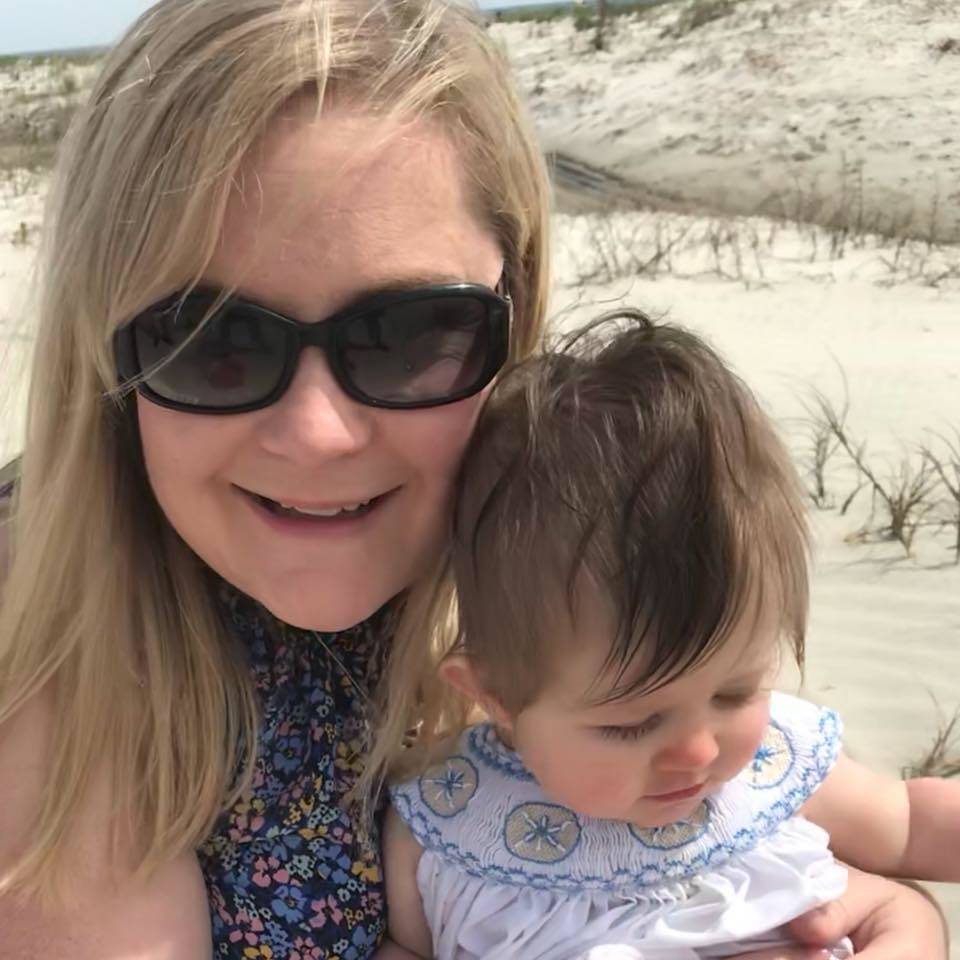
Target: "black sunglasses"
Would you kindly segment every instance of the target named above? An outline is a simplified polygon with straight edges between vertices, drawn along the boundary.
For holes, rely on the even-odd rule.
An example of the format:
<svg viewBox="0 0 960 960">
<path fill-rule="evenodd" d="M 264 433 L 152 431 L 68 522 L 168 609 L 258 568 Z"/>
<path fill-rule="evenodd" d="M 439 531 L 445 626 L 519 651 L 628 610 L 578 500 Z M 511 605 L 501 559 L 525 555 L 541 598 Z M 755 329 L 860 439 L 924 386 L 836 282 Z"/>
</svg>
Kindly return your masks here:
<svg viewBox="0 0 960 960">
<path fill-rule="evenodd" d="M 512 311 L 510 298 L 479 284 L 451 284 L 373 294 L 320 322 L 304 323 L 233 295 L 218 304 L 223 292 L 204 288 L 171 297 L 146 309 L 116 332 L 114 346 L 121 382 L 137 380 L 137 388 L 144 397 L 165 407 L 196 413 L 223 414 L 247 412 L 265 407 L 277 401 L 291 384 L 301 352 L 307 345 L 323 350 L 333 376 L 346 394 L 362 404 L 394 410 L 441 406 L 476 394 L 490 383 L 507 359 Z"/>
</svg>

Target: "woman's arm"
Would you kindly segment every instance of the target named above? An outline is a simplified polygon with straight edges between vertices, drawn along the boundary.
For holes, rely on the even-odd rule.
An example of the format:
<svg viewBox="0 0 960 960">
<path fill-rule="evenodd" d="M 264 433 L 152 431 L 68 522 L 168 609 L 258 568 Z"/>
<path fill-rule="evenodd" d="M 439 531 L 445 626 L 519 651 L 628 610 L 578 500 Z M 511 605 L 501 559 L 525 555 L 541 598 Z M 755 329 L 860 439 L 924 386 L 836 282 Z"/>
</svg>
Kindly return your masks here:
<svg viewBox="0 0 960 960">
<path fill-rule="evenodd" d="M 0 960 L 154 960 L 210 960 L 212 947 L 206 891 L 197 860 L 192 853 L 172 860 L 146 882 L 136 884 L 111 875 L 109 844 L 110 803 L 105 777 L 87 809 L 83 811 L 72 857 L 65 907 L 53 910 L 34 900 L 21 900 L 9 894 L 0 897 Z M 0 729 L 0 875 L 18 853 L 20 844 L 44 788 L 44 760 L 53 708 L 50 699 L 39 696 Z"/>
<path fill-rule="evenodd" d="M 79 835 L 74 837 L 75 865 L 69 872 L 68 905 L 58 911 L 9 894 L 0 897 L 0 960 L 203 960 L 213 955 L 206 890 L 197 860 L 191 852 L 172 860 L 145 883 L 118 882 L 110 867 L 109 836 L 110 808 L 107 778 L 103 777 L 79 823 Z M 21 851 L 21 843 L 45 787 L 44 775 L 55 705 L 50 696 L 40 695 L 0 728 L 0 877 Z M 0 498 L 0 587 L 10 561 L 8 530 L 4 525 L 9 502 Z"/>
<path fill-rule="evenodd" d="M 0 898 L 0 960 L 112 960 L 208 960 L 212 955 L 212 944 L 203 883 L 196 857 L 188 856 L 171 862 L 147 883 L 113 892 L 104 886 L 86 889 L 68 910 L 48 912 L 35 903 L 16 904 L 8 897 Z"/>
<path fill-rule="evenodd" d="M 836 766 L 802 810 L 805 816 L 825 829 L 830 835 L 830 846 L 837 858 L 859 868 L 890 876 L 953 882 L 960 881 L 960 782 L 931 778 L 903 781 L 879 774 L 841 754 Z"/>
<path fill-rule="evenodd" d="M 856 949 L 857 960 L 948 960 L 947 935 L 945 920 L 931 897 L 907 885 L 851 870 L 848 890 L 840 899 L 799 918 L 790 925 L 791 931 L 804 946 L 764 951 L 741 956 L 731 960 L 819 960 L 824 956 L 822 949 L 846 936 L 850 937 Z"/>
</svg>

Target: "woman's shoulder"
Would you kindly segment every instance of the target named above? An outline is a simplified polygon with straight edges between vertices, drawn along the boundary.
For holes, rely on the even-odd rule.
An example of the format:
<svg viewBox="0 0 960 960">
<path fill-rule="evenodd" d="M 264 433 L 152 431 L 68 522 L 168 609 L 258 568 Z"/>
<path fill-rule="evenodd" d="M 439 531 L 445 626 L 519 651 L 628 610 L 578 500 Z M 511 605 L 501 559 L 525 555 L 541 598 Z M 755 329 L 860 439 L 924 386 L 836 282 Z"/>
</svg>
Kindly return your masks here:
<svg viewBox="0 0 960 960">
<path fill-rule="evenodd" d="M 92 783 L 77 814 L 64 856 L 60 901 L 54 911 L 45 900 L 26 895 L 0 894 L 0 927 L 5 933 L 0 958 L 27 956 L 70 956 L 76 960 L 92 960 L 103 955 L 103 944 L 109 942 L 118 953 L 154 960 L 174 954 L 192 960 L 206 960 L 210 955 L 210 926 L 205 887 L 196 856 L 192 851 L 173 856 L 144 880 L 128 875 L 124 865 L 129 859 L 111 828 L 116 815 L 108 769 L 92 775 Z M 48 686 L 31 697 L 0 724 L 0 878 L 23 857 L 35 817 L 48 788 L 48 770 L 57 735 L 57 704 L 53 688 Z M 19 459 L 0 467 L 0 589 L 9 570 L 11 545 L 10 526 L 15 488 L 19 477 Z M 9 944 L 31 944 L 22 954 Z M 169 919 L 174 914 L 178 919 L 176 930 L 171 930 Z"/>
<path fill-rule="evenodd" d="M 119 952 L 152 960 L 171 955 L 197 960 L 209 958 L 210 931 L 206 893 L 196 856 L 190 852 L 171 858 L 145 880 L 124 877 L 124 855 L 113 843 L 110 827 L 114 816 L 109 775 L 98 775 L 79 815 L 64 868 L 61 903 L 55 911 L 35 898 L 0 894 L 0 927 L 5 933 L 4 943 L 32 943 L 29 955 L 64 956 L 87 960 L 102 956 L 103 943 L 111 942 Z M 55 732 L 55 700 L 49 688 L 34 696 L 0 727 L 0 876 L 22 856 L 32 820 L 46 790 L 46 771 Z M 170 929 L 169 916 L 178 916 L 176 931 Z M 0 945 L 0 958 L 9 956 Z"/>
<path fill-rule="evenodd" d="M 21 853 L 21 844 L 33 815 L 43 794 L 44 775 L 53 728 L 54 708 L 50 691 L 46 690 L 32 698 L 0 726 L 0 871 Z"/>
</svg>

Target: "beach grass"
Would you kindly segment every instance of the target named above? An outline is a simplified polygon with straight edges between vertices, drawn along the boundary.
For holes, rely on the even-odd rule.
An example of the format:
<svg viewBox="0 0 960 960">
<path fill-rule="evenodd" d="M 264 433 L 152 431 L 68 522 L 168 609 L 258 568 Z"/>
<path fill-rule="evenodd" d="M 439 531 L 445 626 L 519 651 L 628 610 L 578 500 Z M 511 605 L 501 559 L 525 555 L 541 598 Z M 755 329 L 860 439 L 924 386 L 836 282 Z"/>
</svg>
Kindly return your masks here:
<svg viewBox="0 0 960 960">
<path fill-rule="evenodd" d="M 76 50 L 52 51 L 29 53 L 20 53 L 0 54 L 0 70 L 5 70 L 48 65 L 56 69 L 63 65 L 64 70 L 70 66 L 84 66 L 94 63 L 103 57 L 104 50 L 99 48 Z"/>
<path fill-rule="evenodd" d="M 566 18 L 582 21 L 593 18 L 596 11 L 596 3 L 573 4 L 569 3 L 546 3 L 519 6 L 487 11 L 489 18 L 502 22 L 546 22 Z M 614 17 L 630 15 L 643 15 L 674 0 L 624 0 L 624 2 L 608 2 L 606 12 L 608 17 Z"/>
<path fill-rule="evenodd" d="M 960 736 L 960 708 L 958 708 L 949 719 L 945 719 L 940 723 L 933 740 L 925 754 L 921 756 L 917 762 L 904 770 L 904 778 L 931 777 L 951 778 L 960 776 L 960 745 L 957 741 Z"/>
</svg>

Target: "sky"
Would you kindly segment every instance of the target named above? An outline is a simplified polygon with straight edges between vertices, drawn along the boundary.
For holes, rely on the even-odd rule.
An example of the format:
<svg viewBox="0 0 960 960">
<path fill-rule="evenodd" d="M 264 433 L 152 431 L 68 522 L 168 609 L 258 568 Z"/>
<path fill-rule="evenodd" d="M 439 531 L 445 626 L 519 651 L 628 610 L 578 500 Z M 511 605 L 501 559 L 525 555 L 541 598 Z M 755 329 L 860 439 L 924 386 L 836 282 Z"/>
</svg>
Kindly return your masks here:
<svg viewBox="0 0 960 960">
<path fill-rule="evenodd" d="M 74 0 L 0 0 L 0 54 L 40 51 L 107 44 L 117 39 L 138 16 L 152 5 L 152 0 L 88 0 L 81 2 Z"/>
<path fill-rule="evenodd" d="M 116 40 L 137 17 L 152 5 L 153 0 L 51 0 L 0 0 L 0 54 L 47 51 L 79 47 L 106 45 Z M 503 6 L 503 0 L 484 0 L 480 6 Z"/>
</svg>

